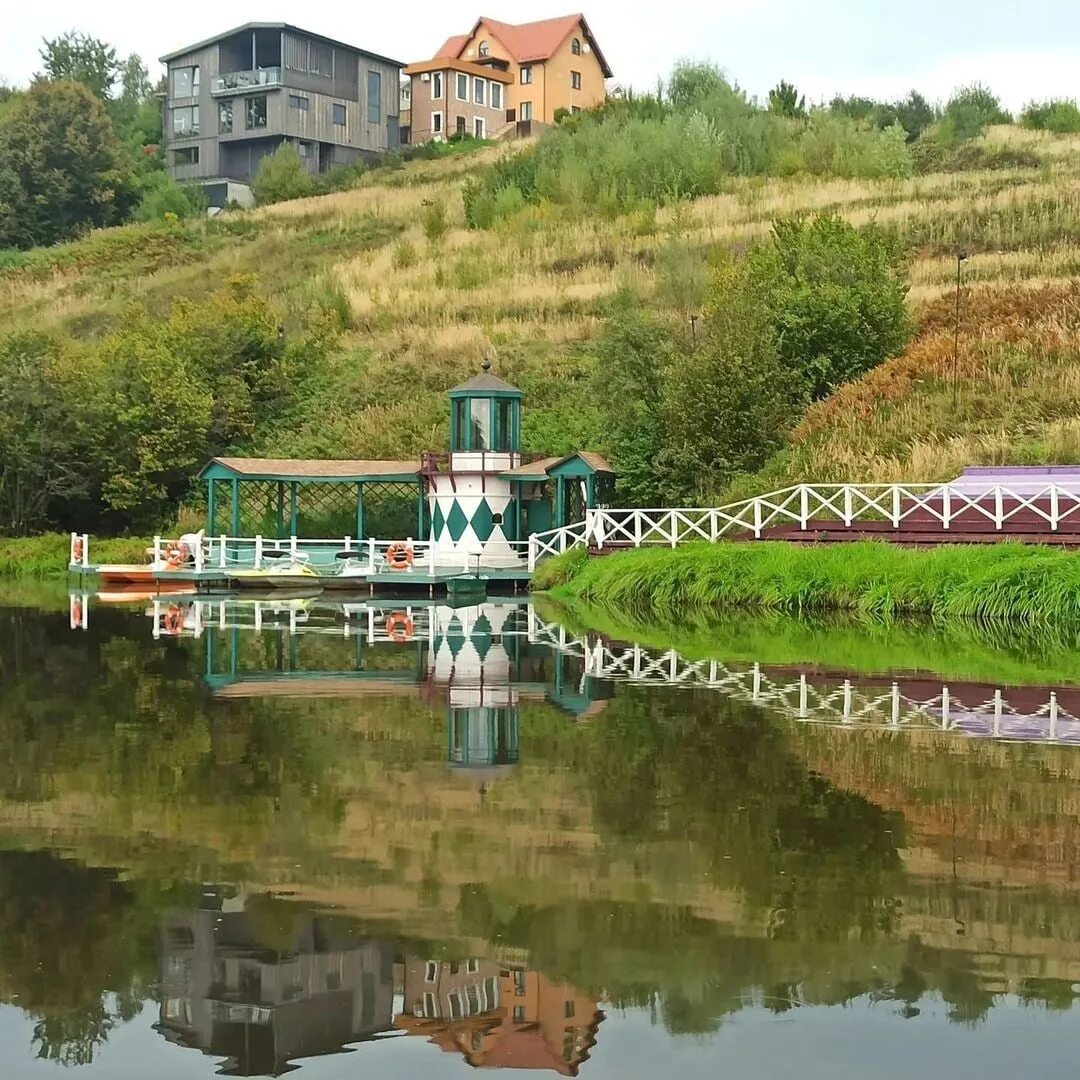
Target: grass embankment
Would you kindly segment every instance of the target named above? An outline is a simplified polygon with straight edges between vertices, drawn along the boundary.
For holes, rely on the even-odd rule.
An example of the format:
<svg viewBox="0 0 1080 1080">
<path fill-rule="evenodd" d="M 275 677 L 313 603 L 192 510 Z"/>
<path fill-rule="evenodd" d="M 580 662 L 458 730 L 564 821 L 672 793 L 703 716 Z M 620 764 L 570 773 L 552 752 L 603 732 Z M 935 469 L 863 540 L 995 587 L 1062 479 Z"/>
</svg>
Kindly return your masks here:
<svg viewBox="0 0 1080 1080">
<path fill-rule="evenodd" d="M 1015 620 L 1030 625 L 1080 626 L 1080 558 L 1060 550 L 1009 543 L 984 547 L 951 546 L 922 551 L 878 543 L 808 546 L 764 542 L 704 544 L 675 549 L 640 549 L 591 560 L 580 550 L 543 564 L 533 584 L 538 589 L 555 589 L 555 596 L 579 600 L 626 618 L 656 619 L 661 622 L 700 623 L 724 610 L 799 613 L 839 612 L 867 616 L 922 615 L 937 619 Z"/>
<path fill-rule="evenodd" d="M 28 538 L 0 538 L 0 579 L 7 578 L 40 579 L 64 577 L 67 573 L 69 555 L 70 537 L 65 534 L 47 534 Z M 92 557 L 96 563 L 146 563 L 145 549 L 152 544 L 151 540 L 135 538 L 94 539 L 92 541 Z"/>
</svg>

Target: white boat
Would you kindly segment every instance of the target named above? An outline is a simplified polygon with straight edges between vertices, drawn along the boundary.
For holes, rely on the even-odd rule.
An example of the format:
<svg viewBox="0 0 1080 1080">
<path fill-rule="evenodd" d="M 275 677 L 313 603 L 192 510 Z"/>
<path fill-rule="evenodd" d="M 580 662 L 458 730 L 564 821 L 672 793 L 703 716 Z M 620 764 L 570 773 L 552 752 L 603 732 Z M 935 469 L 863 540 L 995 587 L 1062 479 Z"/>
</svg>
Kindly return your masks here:
<svg viewBox="0 0 1080 1080">
<path fill-rule="evenodd" d="M 239 587 L 271 588 L 277 589 L 316 587 L 323 578 L 309 565 L 308 554 L 287 552 L 279 555 L 265 556 L 261 567 L 230 570 L 225 573 L 228 580 Z"/>
</svg>

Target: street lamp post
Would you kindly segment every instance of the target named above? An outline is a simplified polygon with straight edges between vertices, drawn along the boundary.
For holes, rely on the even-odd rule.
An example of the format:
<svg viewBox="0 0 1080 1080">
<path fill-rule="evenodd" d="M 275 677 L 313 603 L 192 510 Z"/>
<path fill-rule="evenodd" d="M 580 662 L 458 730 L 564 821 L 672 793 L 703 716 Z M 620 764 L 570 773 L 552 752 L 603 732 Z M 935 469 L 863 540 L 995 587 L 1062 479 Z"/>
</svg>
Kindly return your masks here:
<svg viewBox="0 0 1080 1080">
<path fill-rule="evenodd" d="M 958 353 L 960 322 L 961 284 L 961 267 L 967 256 L 965 252 L 959 250 L 956 255 L 956 279 L 954 329 L 954 340 L 952 381 L 953 385 L 952 402 L 954 413 L 958 402 L 958 392 L 959 366 Z"/>
</svg>

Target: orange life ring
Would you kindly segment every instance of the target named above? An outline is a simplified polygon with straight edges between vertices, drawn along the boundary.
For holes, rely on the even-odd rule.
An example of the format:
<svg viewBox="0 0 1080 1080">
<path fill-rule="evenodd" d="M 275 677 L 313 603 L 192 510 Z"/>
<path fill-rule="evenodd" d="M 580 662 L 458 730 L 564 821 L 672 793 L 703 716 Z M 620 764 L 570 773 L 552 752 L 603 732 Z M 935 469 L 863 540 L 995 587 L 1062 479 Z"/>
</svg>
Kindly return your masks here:
<svg viewBox="0 0 1080 1080">
<path fill-rule="evenodd" d="M 166 633 L 175 635 L 180 633 L 183 628 L 183 615 L 179 606 L 173 605 L 166 612 L 163 618 L 163 627 Z"/>
<path fill-rule="evenodd" d="M 396 611 L 387 617 L 385 626 L 390 639 L 397 643 L 406 643 L 412 640 L 414 632 L 414 623 L 405 612 Z"/>
<path fill-rule="evenodd" d="M 81 537 L 76 537 L 72 548 L 73 562 L 78 563 L 82 562 L 83 552 L 83 541 Z"/>
<path fill-rule="evenodd" d="M 403 542 L 394 542 L 388 549 L 386 555 L 387 566 L 395 570 L 404 570 L 412 566 L 414 562 L 414 554 L 412 546 Z"/>
<path fill-rule="evenodd" d="M 167 569 L 179 569 L 186 561 L 188 552 L 185 544 L 178 542 L 170 543 L 165 552 L 166 566 Z"/>
<path fill-rule="evenodd" d="M 83 619 L 83 605 L 80 598 L 76 597 L 72 599 L 71 606 L 70 619 L 72 627 L 77 628 L 81 627 Z"/>
</svg>

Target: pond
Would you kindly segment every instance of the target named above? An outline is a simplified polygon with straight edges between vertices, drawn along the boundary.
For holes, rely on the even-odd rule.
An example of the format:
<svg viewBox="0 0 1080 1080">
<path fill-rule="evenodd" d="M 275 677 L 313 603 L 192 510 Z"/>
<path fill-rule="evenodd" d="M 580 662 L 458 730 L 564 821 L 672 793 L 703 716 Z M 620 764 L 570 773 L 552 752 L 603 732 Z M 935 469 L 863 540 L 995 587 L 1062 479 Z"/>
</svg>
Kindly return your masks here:
<svg viewBox="0 0 1080 1080">
<path fill-rule="evenodd" d="M 5 1078 L 177 1078 L 298 1074 L 306 1078 L 463 1076 L 473 1067 L 600 1078 L 751 1077 L 1072 1077 L 1080 1008 L 1080 687 L 1068 679 L 1073 646 L 913 627 L 829 627 L 744 620 L 670 649 L 657 631 L 638 644 L 561 627 L 551 613 L 511 599 L 462 608 L 404 601 L 344 602 L 299 596 L 163 601 L 44 594 L 0 604 L 0 1071 Z"/>
</svg>

